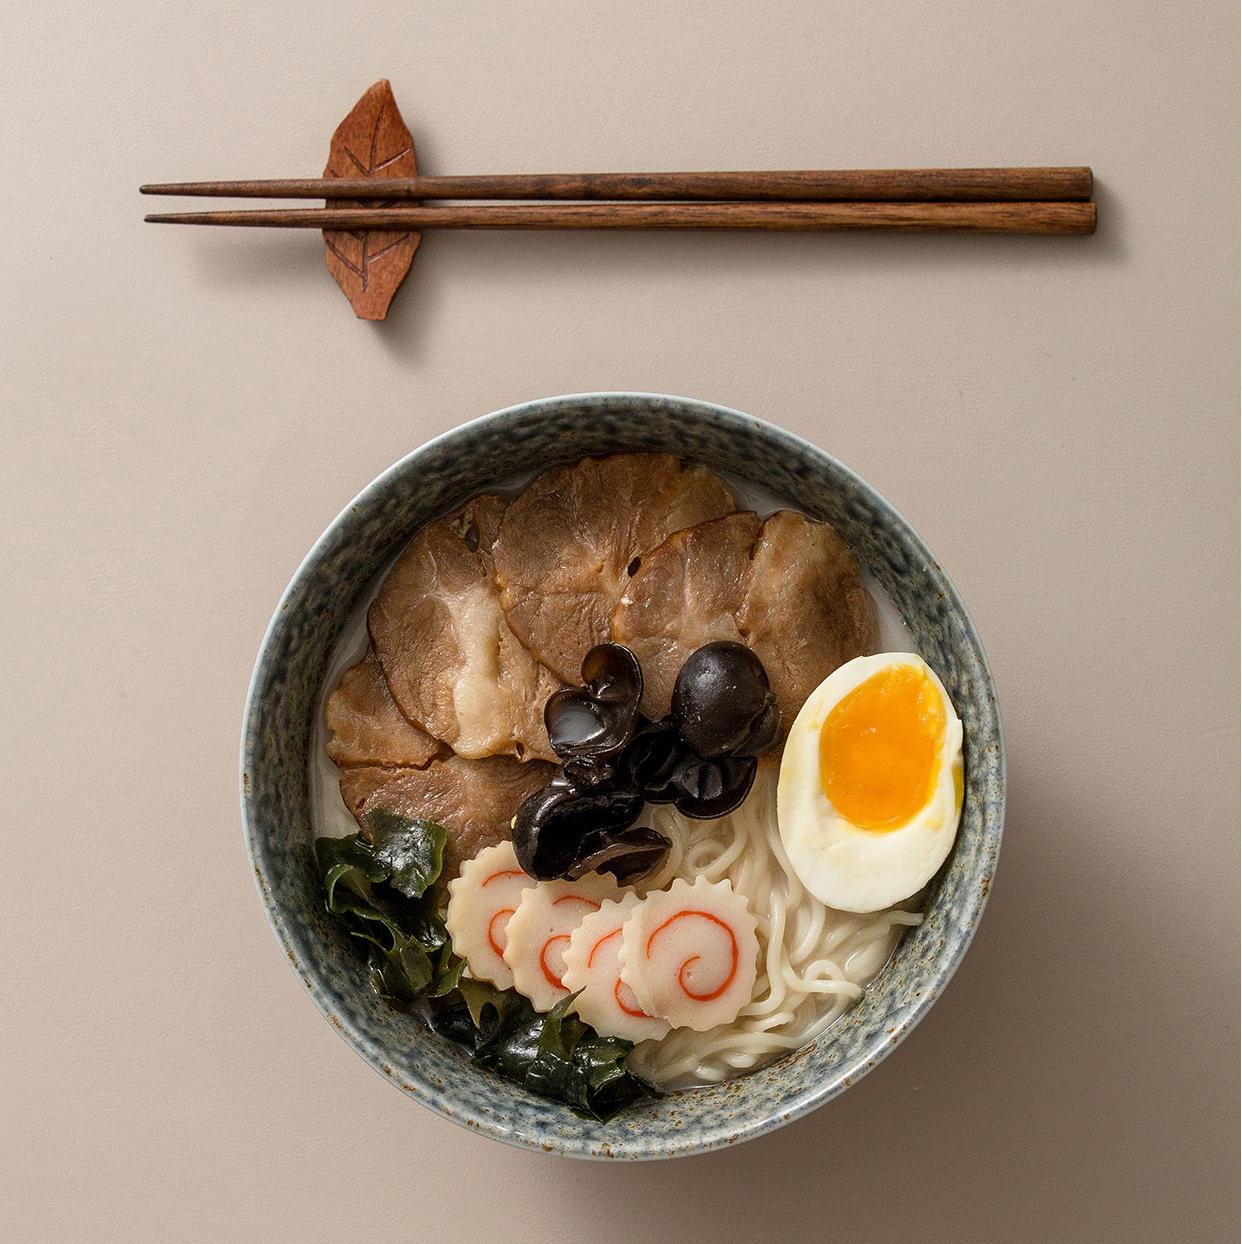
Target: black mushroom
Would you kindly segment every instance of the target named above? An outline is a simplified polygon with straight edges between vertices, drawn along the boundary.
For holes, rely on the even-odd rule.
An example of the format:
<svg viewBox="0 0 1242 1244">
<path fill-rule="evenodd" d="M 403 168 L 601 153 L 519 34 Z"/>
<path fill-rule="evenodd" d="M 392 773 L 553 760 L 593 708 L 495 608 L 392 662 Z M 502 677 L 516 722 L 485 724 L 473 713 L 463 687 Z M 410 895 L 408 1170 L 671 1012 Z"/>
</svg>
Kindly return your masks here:
<svg viewBox="0 0 1242 1244">
<path fill-rule="evenodd" d="M 552 749 L 564 761 L 605 759 L 614 756 L 624 748 L 634 733 L 643 687 L 643 677 L 638 660 L 629 649 L 619 644 L 607 643 L 594 646 L 586 655 L 581 670 L 584 685 L 580 688 L 566 688 L 552 695 L 545 706 L 544 717 Z"/>
<path fill-rule="evenodd" d="M 545 717 L 549 739 L 563 765 L 546 785 L 520 802 L 513 824 L 513 841 L 520 866 L 535 879 L 576 878 L 593 871 L 607 871 L 626 885 L 658 869 L 672 846 L 668 838 L 654 829 L 635 825 L 645 804 L 671 804 L 686 817 L 716 819 L 739 807 L 753 786 L 760 752 L 774 743 L 780 730 L 780 711 L 761 662 L 743 645 L 726 641 L 704 645 L 686 660 L 675 682 L 672 714 L 654 722 L 640 714 L 644 676 L 635 654 L 615 642 L 593 646 L 582 663 L 582 687 L 560 690 L 547 701 Z"/>
<path fill-rule="evenodd" d="M 626 780 L 641 792 L 645 801 L 654 804 L 672 804 L 682 814 L 695 819 L 715 819 L 733 810 L 743 802 L 753 783 L 758 761 L 754 756 L 734 756 L 704 757 L 693 750 L 684 739 L 673 717 L 658 722 L 647 723 L 639 730 L 623 758 Z"/>
<path fill-rule="evenodd" d="M 587 869 L 575 870 L 586 853 L 600 850 L 606 840 L 633 825 L 643 806 L 642 796 L 633 790 L 605 782 L 582 790 L 562 774 L 557 774 L 541 789 L 530 795 L 519 804 L 513 825 L 513 842 L 519 865 L 532 877 L 543 880 L 582 875 Z"/>
<path fill-rule="evenodd" d="M 674 805 L 683 815 L 697 819 L 716 819 L 738 808 L 748 795 L 753 784 L 758 764 L 757 757 L 731 757 L 705 758 L 689 754 L 678 766 L 674 777 L 677 793 Z"/>
<path fill-rule="evenodd" d="M 687 750 L 672 718 L 668 717 L 656 722 L 643 721 L 620 760 L 619 768 L 624 782 L 642 793 L 646 801 L 655 804 L 674 803 L 678 793 L 675 776 Z"/>
<path fill-rule="evenodd" d="M 570 879 L 575 879 L 593 871 L 611 873 L 621 885 L 628 885 L 652 873 L 664 862 L 671 845 L 669 839 L 654 829 L 641 826 L 632 826 L 623 830 L 610 832 L 593 831 L 584 836 L 583 844 L 584 854 L 570 872 Z"/>
<path fill-rule="evenodd" d="M 701 646 L 686 659 L 676 678 L 672 698 L 672 714 L 683 740 L 700 756 L 707 758 L 757 756 L 775 741 L 780 731 L 780 710 L 762 662 L 746 645 L 730 641 L 720 641 Z"/>
</svg>

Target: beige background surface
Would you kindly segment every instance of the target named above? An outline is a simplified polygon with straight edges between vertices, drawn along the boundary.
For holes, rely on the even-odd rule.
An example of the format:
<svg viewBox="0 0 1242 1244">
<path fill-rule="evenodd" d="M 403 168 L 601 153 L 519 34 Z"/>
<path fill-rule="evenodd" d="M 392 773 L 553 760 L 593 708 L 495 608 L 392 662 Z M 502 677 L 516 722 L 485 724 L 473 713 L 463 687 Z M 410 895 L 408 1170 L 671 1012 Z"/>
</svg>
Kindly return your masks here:
<svg viewBox="0 0 1242 1244">
<path fill-rule="evenodd" d="M 620 1240 L 899 1239 L 1219 1240 L 1231 1237 L 1237 1205 L 1237 5 L 844 0 L 738 4 L 397 2 L 48 5 L 19 0 L 0 9 L 0 149 L 7 178 L 0 334 L 4 815 L 1 1236 L 9 1240 Z M 955 984 L 909 1041 L 876 1074 L 808 1120 L 733 1152 L 639 1168 L 582 1165 L 502 1148 L 431 1116 L 375 1076 L 314 1012 L 266 927 L 244 859 L 234 785 L 242 693 L 266 620 L 299 559 L 342 505 L 386 465 L 433 434 L 490 409 L 535 396 L 605 387 L 684 392 L 737 406 L 807 435 L 861 472 L 916 524 L 959 584 L 987 643 L 1003 699 L 1010 758 L 1011 812 L 992 908 Z M 387 325 L 355 323 L 309 234 L 161 231 L 140 224 L 142 180 L 317 173 L 333 125 L 377 76 L 391 77 L 427 172 L 1091 162 L 1098 172 L 1102 227 L 1094 240 L 449 234 L 427 238 Z"/>
</svg>

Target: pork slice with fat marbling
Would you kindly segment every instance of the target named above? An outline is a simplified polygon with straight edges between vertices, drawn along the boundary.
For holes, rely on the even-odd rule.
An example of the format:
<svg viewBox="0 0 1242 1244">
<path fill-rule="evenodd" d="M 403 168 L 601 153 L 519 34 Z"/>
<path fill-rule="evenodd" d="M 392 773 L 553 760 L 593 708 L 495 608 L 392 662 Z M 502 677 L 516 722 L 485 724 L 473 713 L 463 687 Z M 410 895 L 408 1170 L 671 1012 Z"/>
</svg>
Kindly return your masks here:
<svg viewBox="0 0 1242 1244">
<path fill-rule="evenodd" d="M 517 639 L 565 682 L 578 683 L 583 657 L 592 646 L 608 638 L 612 613 L 638 560 L 673 532 L 733 512 L 736 503 L 726 483 L 705 467 L 688 466 L 672 454 L 634 453 L 592 458 L 550 469 L 532 482 L 505 510 L 494 549 L 495 575 L 506 617 Z"/>
<path fill-rule="evenodd" d="M 857 559 L 833 527 L 793 511 L 781 510 L 766 518 L 755 546 L 737 620 L 746 642 L 764 664 L 781 709 L 784 730 L 788 729 L 812 690 L 842 663 L 873 651 L 877 633 L 874 606 L 861 579 Z"/>
<path fill-rule="evenodd" d="M 742 511 L 674 533 L 646 556 L 613 613 L 611 638 L 629 647 L 639 659 L 644 675 L 643 711 L 656 719 L 668 712 L 676 676 L 686 658 L 701 645 L 718 640 L 743 640 L 735 617 L 750 565 L 751 551 L 760 529 L 760 519 L 751 511 Z"/>
<path fill-rule="evenodd" d="M 344 671 L 325 705 L 325 722 L 330 735 L 326 748 L 327 755 L 340 767 L 367 765 L 387 767 L 422 767 L 434 758 L 448 753 L 445 745 L 408 721 L 392 699 L 380 665 L 373 652 L 369 648 L 365 658 Z"/>
<path fill-rule="evenodd" d="M 458 513 L 432 523 L 416 534 L 393 566 L 368 610 L 368 630 L 393 698 L 404 715 L 465 758 L 507 755 L 553 759 L 543 722 L 543 704 L 560 683 L 511 635 L 491 571 L 491 548 L 505 503 L 500 497 L 486 496 L 475 499 Z"/>
<path fill-rule="evenodd" d="M 547 783 L 555 770 L 553 765 L 537 761 L 519 762 L 511 757 L 501 756 L 473 760 L 453 756 L 436 759 L 422 769 L 353 768 L 345 770 L 340 779 L 341 798 L 366 834 L 366 816 L 379 808 L 410 818 L 428 818 L 446 827 L 447 835 L 442 879 L 448 881 L 457 875 L 461 863 L 487 846 L 509 838 L 512 819 L 521 800 Z"/>
<path fill-rule="evenodd" d="M 644 670 L 644 711 L 655 718 L 668 713 L 676 675 L 687 656 L 702 644 L 723 639 L 745 642 L 762 661 L 780 706 L 783 728 L 786 732 L 812 689 L 841 663 L 872 650 L 875 633 L 873 611 L 854 556 L 832 527 L 792 511 L 779 511 L 762 522 L 746 511 L 672 535 L 643 560 L 612 617 L 612 637 L 636 651 Z"/>
</svg>

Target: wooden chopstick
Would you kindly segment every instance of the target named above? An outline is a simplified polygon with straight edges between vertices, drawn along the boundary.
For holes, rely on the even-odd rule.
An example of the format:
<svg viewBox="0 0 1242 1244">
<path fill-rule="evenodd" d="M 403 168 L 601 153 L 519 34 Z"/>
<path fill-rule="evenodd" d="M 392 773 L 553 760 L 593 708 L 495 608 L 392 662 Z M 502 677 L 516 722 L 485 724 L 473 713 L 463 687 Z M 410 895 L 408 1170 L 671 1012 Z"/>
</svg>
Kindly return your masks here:
<svg viewBox="0 0 1242 1244">
<path fill-rule="evenodd" d="M 147 222 L 196 225 L 360 230 L 490 229 L 664 229 L 811 230 L 828 231 L 859 230 L 944 231 L 1035 234 L 1088 234 L 1095 231 L 1096 211 L 1094 202 L 885 203 L 881 202 L 821 203 L 725 203 L 504 204 L 422 207 L 251 210 L 147 215 Z"/>
<path fill-rule="evenodd" d="M 398 179 L 327 178 L 202 182 L 143 185 L 143 194 L 250 198 L 383 199 L 708 200 L 783 201 L 1024 201 L 1086 201 L 1092 197 L 1093 173 L 1087 166 L 1022 168 L 716 172 L 626 173 L 421 177 Z"/>
</svg>

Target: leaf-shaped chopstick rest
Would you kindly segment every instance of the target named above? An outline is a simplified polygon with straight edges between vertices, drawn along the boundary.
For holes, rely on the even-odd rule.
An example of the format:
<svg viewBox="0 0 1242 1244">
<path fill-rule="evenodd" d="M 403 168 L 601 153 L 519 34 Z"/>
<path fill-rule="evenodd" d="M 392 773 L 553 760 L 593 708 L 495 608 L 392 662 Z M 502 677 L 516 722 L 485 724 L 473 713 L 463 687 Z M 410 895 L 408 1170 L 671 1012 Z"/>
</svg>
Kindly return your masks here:
<svg viewBox="0 0 1242 1244">
<path fill-rule="evenodd" d="M 416 173 L 413 140 L 397 106 L 390 84 L 385 78 L 372 85 L 338 127 L 331 140 L 329 158 L 324 171 L 324 177 L 373 178 L 414 177 Z M 384 230 L 324 230 L 327 267 L 350 302 L 358 319 L 383 320 L 395 294 L 408 272 L 422 234 Z M 352 206 L 363 206 L 356 200 L 345 200 Z"/>
</svg>

